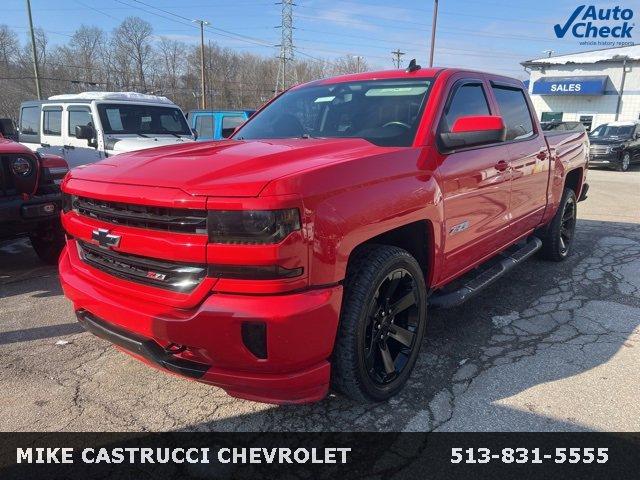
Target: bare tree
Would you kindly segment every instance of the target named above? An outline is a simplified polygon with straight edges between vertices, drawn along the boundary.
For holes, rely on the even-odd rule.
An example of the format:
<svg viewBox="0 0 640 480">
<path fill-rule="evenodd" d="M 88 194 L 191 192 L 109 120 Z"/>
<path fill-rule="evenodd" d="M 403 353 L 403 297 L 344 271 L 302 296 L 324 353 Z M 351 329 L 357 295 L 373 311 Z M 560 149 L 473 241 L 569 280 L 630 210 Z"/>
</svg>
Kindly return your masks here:
<svg viewBox="0 0 640 480">
<path fill-rule="evenodd" d="M 9 64 L 16 60 L 16 54 L 19 49 L 19 45 L 18 36 L 6 25 L 0 25 L 0 65 L 1 71 L 7 71 Z"/>
<path fill-rule="evenodd" d="M 186 111 L 197 108 L 200 92 L 200 57 L 198 45 L 188 44 L 168 38 L 155 38 L 150 24 L 138 17 L 129 17 L 109 34 L 96 26 L 81 25 L 66 44 L 51 46 L 43 30 L 36 29 L 36 42 L 44 95 L 82 91 L 95 88 L 110 91 L 132 90 L 148 93 L 154 92 L 167 96 Z M 273 97 L 279 60 L 272 56 L 263 56 L 221 47 L 212 42 L 205 47 L 205 64 L 207 75 L 207 103 L 214 109 L 256 108 Z M 21 44 L 15 32 L 5 25 L 0 25 L 0 117 L 18 118 L 20 102 L 36 98 L 30 44 Z M 304 82 L 333 75 L 360 72 L 367 68 L 366 60 L 353 56 L 346 56 L 334 62 L 318 59 L 298 58 L 295 66 L 299 81 Z"/>
<path fill-rule="evenodd" d="M 116 50 L 116 55 L 121 57 L 119 63 L 124 66 L 124 59 L 129 58 L 133 63 L 139 88 L 146 92 L 147 88 L 145 73 L 152 55 L 152 38 L 153 30 L 151 24 L 137 17 L 127 17 L 115 30 L 113 34 L 113 44 Z"/>
</svg>

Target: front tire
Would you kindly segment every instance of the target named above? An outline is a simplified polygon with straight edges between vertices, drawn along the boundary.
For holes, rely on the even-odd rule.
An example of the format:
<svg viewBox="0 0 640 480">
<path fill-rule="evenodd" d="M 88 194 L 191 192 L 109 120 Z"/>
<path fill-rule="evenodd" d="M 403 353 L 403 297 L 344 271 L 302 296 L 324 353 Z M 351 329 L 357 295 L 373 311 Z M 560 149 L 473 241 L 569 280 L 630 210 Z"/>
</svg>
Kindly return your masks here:
<svg viewBox="0 0 640 480">
<path fill-rule="evenodd" d="M 370 246 L 356 255 L 349 265 L 346 279 L 340 324 L 333 357 L 332 384 L 336 390 L 359 402 L 383 401 L 398 393 L 406 383 L 416 362 L 426 327 L 426 288 L 423 273 L 416 259 L 403 249 L 387 246 Z"/>
<path fill-rule="evenodd" d="M 55 265 L 58 260 L 65 243 L 65 237 L 63 229 L 60 225 L 55 225 L 49 227 L 43 228 L 31 234 L 29 238 L 36 253 L 42 262 L 51 265 Z"/>
<path fill-rule="evenodd" d="M 563 261 L 569 256 L 574 239 L 577 216 L 577 199 L 575 193 L 572 189 L 565 188 L 563 194 L 560 204 L 556 213 L 551 222 L 543 233 L 538 235 L 543 243 L 541 254 L 543 258 L 553 261 Z"/>
<path fill-rule="evenodd" d="M 629 152 L 624 152 L 617 167 L 617 170 L 621 172 L 625 172 L 629 170 L 629 168 L 631 161 L 631 157 Z"/>
</svg>

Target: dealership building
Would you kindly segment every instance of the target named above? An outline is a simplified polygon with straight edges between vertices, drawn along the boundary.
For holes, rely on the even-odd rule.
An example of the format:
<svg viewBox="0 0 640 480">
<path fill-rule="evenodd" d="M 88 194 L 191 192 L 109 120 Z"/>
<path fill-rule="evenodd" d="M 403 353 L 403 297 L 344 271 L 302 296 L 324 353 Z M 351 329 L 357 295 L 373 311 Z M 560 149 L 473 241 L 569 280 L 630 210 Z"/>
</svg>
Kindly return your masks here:
<svg viewBox="0 0 640 480">
<path fill-rule="evenodd" d="M 601 124 L 616 121 L 632 121 L 640 119 L 640 45 L 605 49 L 558 56 L 545 57 L 522 62 L 523 66 L 530 71 L 529 91 L 540 121 L 581 121 L 589 131 Z"/>
</svg>

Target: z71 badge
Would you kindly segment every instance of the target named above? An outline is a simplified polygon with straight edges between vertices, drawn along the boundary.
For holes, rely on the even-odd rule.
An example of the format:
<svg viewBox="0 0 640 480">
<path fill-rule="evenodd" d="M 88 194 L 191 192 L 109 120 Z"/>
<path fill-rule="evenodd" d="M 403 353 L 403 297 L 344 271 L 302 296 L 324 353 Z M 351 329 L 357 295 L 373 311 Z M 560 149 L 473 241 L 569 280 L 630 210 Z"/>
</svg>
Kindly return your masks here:
<svg viewBox="0 0 640 480">
<path fill-rule="evenodd" d="M 466 230 L 469 228 L 469 221 L 465 221 L 461 223 L 454 226 L 450 229 L 450 234 L 456 234 Z"/>
</svg>

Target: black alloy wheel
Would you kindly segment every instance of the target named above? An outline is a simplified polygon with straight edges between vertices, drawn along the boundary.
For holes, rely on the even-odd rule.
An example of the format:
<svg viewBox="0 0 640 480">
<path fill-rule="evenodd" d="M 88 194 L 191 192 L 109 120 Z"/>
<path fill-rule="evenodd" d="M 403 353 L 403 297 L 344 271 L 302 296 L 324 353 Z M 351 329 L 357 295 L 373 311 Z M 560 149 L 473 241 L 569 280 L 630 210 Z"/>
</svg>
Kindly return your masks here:
<svg viewBox="0 0 640 480">
<path fill-rule="evenodd" d="M 563 256 L 567 254 L 571 246 L 575 231 L 577 212 L 577 208 L 575 196 L 570 196 L 565 203 L 560 226 L 560 252 Z"/>
<path fill-rule="evenodd" d="M 542 241 L 543 244 L 540 252 L 543 258 L 554 261 L 562 261 L 569 256 L 572 246 L 574 238 L 577 218 L 577 198 L 575 192 L 569 188 L 565 188 L 558 209 L 550 223 L 545 227 L 538 230 L 536 234 Z"/>
<path fill-rule="evenodd" d="M 392 272 L 382 281 L 370 303 L 365 335 L 364 358 L 368 375 L 373 382 L 378 385 L 386 385 L 397 379 L 407 365 L 412 352 L 416 345 L 419 314 L 416 291 L 417 284 L 410 272 L 402 268 Z"/>
<path fill-rule="evenodd" d="M 359 402 L 383 401 L 398 393 L 404 386 L 409 378 L 417 359 L 426 328 L 427 296 L 424 272 L 414 257 L 405 250 L 394 246 L 378 245 L 369 245 L 356 252 L 350 260 L 345 281 L 339 329 L 332 359 L 332 384 L 335 389 Z"/>
</svg>

